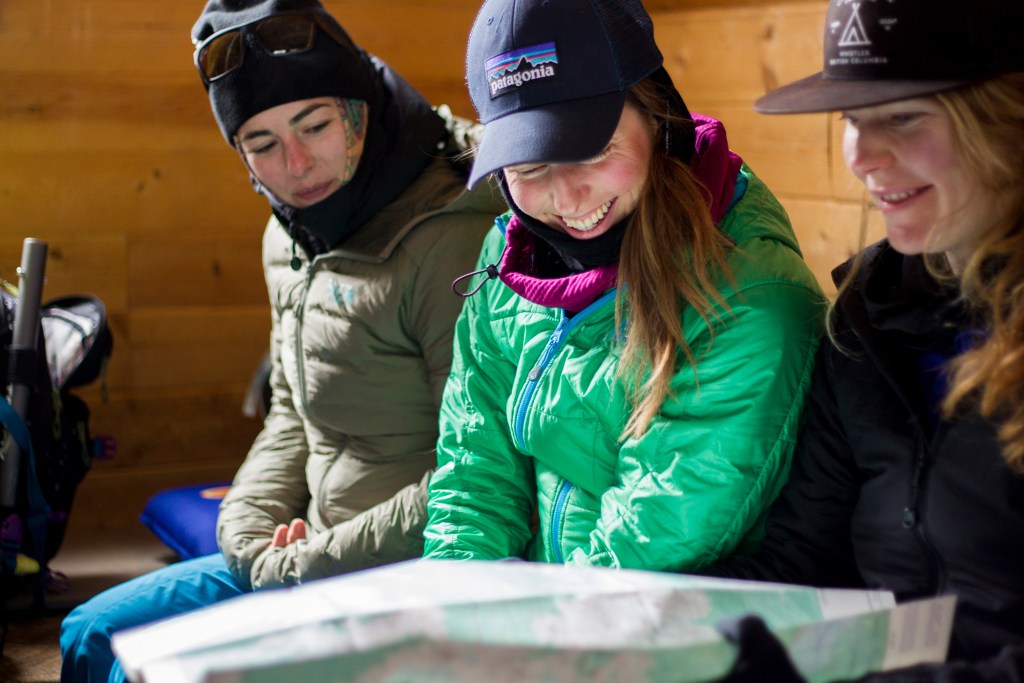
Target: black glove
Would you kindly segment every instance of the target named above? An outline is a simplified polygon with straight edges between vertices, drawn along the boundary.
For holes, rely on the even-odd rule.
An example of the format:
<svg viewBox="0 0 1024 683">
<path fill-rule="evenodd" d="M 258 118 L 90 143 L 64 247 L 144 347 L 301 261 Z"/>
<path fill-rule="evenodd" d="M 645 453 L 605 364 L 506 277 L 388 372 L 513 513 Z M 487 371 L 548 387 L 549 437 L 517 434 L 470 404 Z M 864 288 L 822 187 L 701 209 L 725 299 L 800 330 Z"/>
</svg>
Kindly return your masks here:
<svg viewBox="0 0 1024 683">
<path fill-rule="evenodd" d="M 767 627 L 762 619 L 757 615 L 750 614 L 723 620 L 716 624 L 716 629 L 730 642 L 737 646 L 739 652 L 731 670 L 723 677 L 718 679 L 717 683 L 761 683 L 768 681 L 775 683 L 807 683 L 794 667 L 783 645 Z"/>
</svg>

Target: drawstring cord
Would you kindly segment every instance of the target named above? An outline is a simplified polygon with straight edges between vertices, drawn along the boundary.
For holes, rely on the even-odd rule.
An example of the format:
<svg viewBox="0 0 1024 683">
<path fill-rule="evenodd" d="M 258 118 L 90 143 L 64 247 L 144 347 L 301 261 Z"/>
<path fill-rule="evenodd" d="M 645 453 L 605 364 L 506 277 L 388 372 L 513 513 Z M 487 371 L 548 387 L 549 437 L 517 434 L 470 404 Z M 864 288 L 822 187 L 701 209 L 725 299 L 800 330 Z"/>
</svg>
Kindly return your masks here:
<svg viewBox="0 0 1024 683">
<path fill-rule="evenodd" d="M 451 287 L 453 293 L 462 298 L 469 298 L 478 292 L 487 281 L 499 278 L 499 272 L 497 263 L 485 266 L 485 268 L 478 270 L 459 276 L 452 282 Z M 464 292 L 459 291 L 457 286 L 461 281 L 467 280 L 479 274 L 484 274 L 487 276 L 482 280 L 471 290 Z M 498 259 L 499 264 L 504 258 L 505 254 L 509 248 L 507 240 Z"/>
<path fill-rule="evenodd" d="M 459 276 L 452 282 L 451 287 L 454 294 L 463 298 L 469 298 L 478 292 L 487 281 L 498 278 L 498 269 L 496 264 L 489 264 L 483 269 L 478 270 Z M 486 274 L 486 277 L 482 280 L 472 289 L 462 293 L 457 287 L 460 282 L 471 278 L 480 274 Z"/>
</svg>

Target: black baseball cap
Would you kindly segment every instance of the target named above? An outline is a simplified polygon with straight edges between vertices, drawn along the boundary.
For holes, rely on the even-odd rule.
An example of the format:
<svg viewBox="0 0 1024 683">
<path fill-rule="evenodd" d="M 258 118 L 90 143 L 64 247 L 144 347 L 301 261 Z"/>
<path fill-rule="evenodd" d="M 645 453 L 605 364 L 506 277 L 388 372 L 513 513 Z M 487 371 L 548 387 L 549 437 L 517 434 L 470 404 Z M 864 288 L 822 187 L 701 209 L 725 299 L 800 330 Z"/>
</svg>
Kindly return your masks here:
<svg viewBox="0 0 1024 683">
<path fill-rule="evenodd" d="M 759 98 L 753 105 L 756 110 L 765 114 L 806 113 L 853 109 L 933 94 L 1000 75 L 1024 70 L 1024 41 L 1020 35 L 1024 25 L 1024 0 L 830 0 L 824 30 L 824 67 L 822 72 L 776 89 Z"/>
<path fill-rule="evenodd" d="M 485 129 L 469 176 L 469 186 L 500 168 L 527 162 L 570 163 L 592 158 L 602 150 L 615 131 L 626 99 L 626 91 L 659 68 L 664 60 L 654 40 L 653 25 L 640 0 L 487 0 L 481 7 L 470 34 L 467 55 L 467 80 L 471 98 Z"/>
</svg>

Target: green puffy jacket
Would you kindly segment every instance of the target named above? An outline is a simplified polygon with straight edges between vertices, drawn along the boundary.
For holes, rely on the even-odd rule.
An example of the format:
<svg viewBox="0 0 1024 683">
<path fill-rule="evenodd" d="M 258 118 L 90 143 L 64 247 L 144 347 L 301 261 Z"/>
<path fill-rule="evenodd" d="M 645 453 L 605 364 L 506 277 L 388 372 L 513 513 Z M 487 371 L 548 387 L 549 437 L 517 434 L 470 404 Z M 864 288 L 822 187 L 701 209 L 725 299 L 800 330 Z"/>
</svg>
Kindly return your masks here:
<svg viewBox="0 0 1024 683">
<path fill-rule="evenodd" d="M 728 257 L 733 279 L 717 282 L 728 305 L 715 325 L 714 339 L 696 311 L 684 309 L 681 327 L 698 362 L 696 371 L 682 359 L 668 398 L 642 438 L 620 438 L 630 410 L 618 371 L 620 350 L 614 334 L 614 289 L 574 316 L 529 302 L 499 282 L 491 282 L 468 301 L 457 322 L 453 366 L 443 395 L 437 469 L 430 483 L 425 556 L 432 558 L 485 559 L 520 557 L 539 561 L 658 570 L 694 570 L 759 541 L 762 516 L 787 477 L 825 309 L 823 295 L 802 258 L 786 214 L 767 188 L 744 166 L 737 186 L 746 190 L 718 225 L 737 244 Z M 479 264 L 496 263 L 505 243 L 506 213 L 486 237 Z"/>
</svg>

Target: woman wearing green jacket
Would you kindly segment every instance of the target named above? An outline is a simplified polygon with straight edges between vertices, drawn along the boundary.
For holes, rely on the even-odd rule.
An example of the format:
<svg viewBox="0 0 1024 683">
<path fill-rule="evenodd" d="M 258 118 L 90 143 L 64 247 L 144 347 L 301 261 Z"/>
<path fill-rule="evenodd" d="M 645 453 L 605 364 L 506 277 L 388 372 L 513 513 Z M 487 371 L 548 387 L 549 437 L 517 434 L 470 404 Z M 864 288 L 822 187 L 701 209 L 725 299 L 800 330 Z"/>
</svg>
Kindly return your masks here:
<svg viewBox="0 0 1024 683">
<path fill-rule="evenodd" d="M 758 541 L 761 517 L 787 476 L 819 334 L 824 299 L 802 259 L 784 210 L 757 177 L 728 148 L 721 123 L 689 113 L 663 67 L 649 18 L 640 2 L 613 0 L 487 0 L 471 33 L 466 64 L 471 96 L 485 126 L 469 183 L 492 173 L 513 211 L 499 217 L 485 242 L 478 267 L 490 277 L 467 302 L 457 324 L 453 363 L 442 403 L 438 469 L 430 482 L 425 557 L 491 559 L 511 557 L 572 564 L 667 570 L 696 569 Z"/>
</svg>

